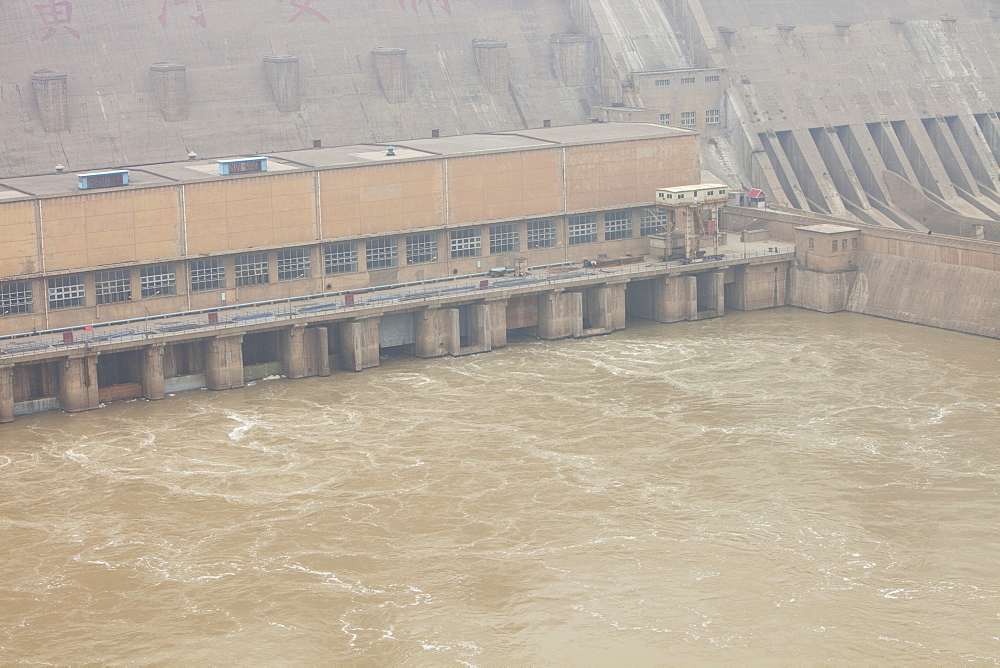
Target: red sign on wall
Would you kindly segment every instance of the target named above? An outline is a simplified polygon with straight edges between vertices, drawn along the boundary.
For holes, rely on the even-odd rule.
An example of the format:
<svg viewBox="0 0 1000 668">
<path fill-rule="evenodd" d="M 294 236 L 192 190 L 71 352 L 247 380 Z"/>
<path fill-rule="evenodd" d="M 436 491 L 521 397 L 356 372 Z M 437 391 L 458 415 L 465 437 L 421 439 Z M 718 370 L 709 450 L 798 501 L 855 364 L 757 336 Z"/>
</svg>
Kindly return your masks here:
<svg viewBox="0 0 1000 668">
<path fill-rule="evenodd" d="M 308 14 L 325 22 L 329 22 L 329 18 L 319 11 L 311 6 L 313 0 L 278 0 L 278 2 L 288 2 L 297 12 L 289 18 L 288 22 L 292 22 L 304 15 Z"/>
<path fill-rule="evenodd" d="M 36 4 L 35 9 L 47 29 L 41 40 L 46 40 L 58 33 L 58 28 L 62 27 L 66 32 L 79 39 L 81 34 L 71 26 L 73 11 L 73 4 L 66 0 L 50 0 L 45 4 Z"/>
<path fill-rule="evenodd" d="M 196 14 L 188 16 L 192 21 L 205 28 L 207 23 L 201 0 L 164 0 L 161 12 L 158 19 L 162 26 L 166 26 L 167 22 L 168 8 L 183 5 L 187 6 L 186 11 L 195 10 Z"/>
</svg>

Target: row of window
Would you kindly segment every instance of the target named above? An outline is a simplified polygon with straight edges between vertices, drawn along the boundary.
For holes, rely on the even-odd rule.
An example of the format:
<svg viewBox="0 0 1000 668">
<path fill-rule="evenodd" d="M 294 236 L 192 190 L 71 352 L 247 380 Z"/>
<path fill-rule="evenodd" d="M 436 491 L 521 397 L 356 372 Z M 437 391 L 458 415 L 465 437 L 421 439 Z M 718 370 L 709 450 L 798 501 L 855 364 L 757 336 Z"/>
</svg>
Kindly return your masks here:
<svg viewBox="0 0 1000 668">
<path fill-rule="evenodd" d="M 399 266 L 400 240 L 407 265 L 438 261 L 438 234 L 428 232 L 392 237 L 368 239 L 365 243 L 363 262 L 367 270 Z M 94 279 L 96 302 L 99 306 L 133 300 L 133 278 L 131 269 L 115 269 L 96 273 Z M 212 257 L 188 261 L 188 271 L 191 293 L 226 289 L 226 257 Z M 47 299 L 50 310 L 86 306 L 86 291 L 83 275 L 72 275 L 47 279 Z M 169 263 L 139 267 L 139 296 L 146 298 L 177 294 L 177 275 L 174 265 Z M 251 252 L 234 256 L 234 274 L 236 287 L 270 283 L 268 252 Z M 324 274 L 329 275 L 357 272 L 361 260 L 357 241 L 326 244 L 323 248 Z M 277 250 L 277 277 L 279 281 L 312 277 L 311 254 L 309 247 Z M 0 283 L 0 315 L 33 313 L 32 283 L 24 281 Z M 520 226 L 516 224 L 499 224 L 488 227 L 489 254 L 520 252 L 522 247 Z M 482 256 L 483 240 L 480 227 L 449 231 L 450 257 L 455 258 Z M 538 220 L 526 222 L 524 244 L 526 251 L 550 248 L 557 246 L 557 224 L 555 220 Z M 570 246 L 599 241 L 598 214 L 582 214 L 568 217 L 568 237 Z M 631 210 L 605 212 L 603 237 L 606 241 L 633 238 L 633 222 Z M 667 215 L 653 208 L 640 211 L 639 232 L 642 236 L 667 232 Z"/>
<path fill-rule="evenodd" d="M 847 250 L 848 246 L 848 239 L 841 239 L 839 246 L 839 250 Z M 859 241 L 857 237 L 853 237 L 851 240 L 852 244 L 852 249 L 859 249 Z M 815 249 L 815 243 L 814 238 L 808 238 L 808 247 L 811 251 Z M 838 240 L 834 239 L 831 242 L 833 252 L 838 252 Z"/>
<path fill-rule="evenodd" d="M 669 193 L 669 192 L 662 195 L 664 199 L 674 199 L 674 193 Z M 713 196 L 716 194 L 716 190 L 710 189 L 705 192 L 705 196 Z M 676 199 L 685 199 L 685 193 L 676 193 Z M 723 195 L 727 193 L 726 189 L 721 189 L 721 187 L 718 191 L 718 195 Z M 696 199 L 699 191 L 693 191 L 693 195 Z"/>
<path fill-rule="evenodd" d="M 690 76 L 688 77 L 680 77 L 680 84 L 685 85 L 696 84 L 696 77 Z M 662 87 L 671 85 L 671 79 L 658 79 L 654 81 L 656 87 Z M 705 83 L 712 83 L 720 81 L 720 75 L 709 75 L 704 77 Z"/>
<path fill-rule="evenodd" d="M 681 127 L 692 127 L 696 126 L 697 118 L 697 112 L 692 111 L 681 113 Z M 720 123 L 720 112 L 716 109 L 705 111 L 705 125 L 712 125 Z M 660 113 L 660 123 L 666 125 L 671 125 L 671 113 Z"/>
</svg>

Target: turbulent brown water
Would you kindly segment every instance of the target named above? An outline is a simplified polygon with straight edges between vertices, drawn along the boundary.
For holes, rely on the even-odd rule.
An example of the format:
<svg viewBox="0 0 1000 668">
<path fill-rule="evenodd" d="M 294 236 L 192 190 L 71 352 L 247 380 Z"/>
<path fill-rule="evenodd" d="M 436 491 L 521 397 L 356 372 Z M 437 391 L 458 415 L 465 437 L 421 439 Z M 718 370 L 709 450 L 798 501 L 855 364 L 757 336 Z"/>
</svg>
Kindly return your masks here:
<svg viewBox="0 0 1000 668">
<path fill-rule="evenodd" d="M 609 337 L 559 342 L 520 341 L 492 354 L 437 361 L 390 356 L 377 370 L 297 381 L 273 381 L 230 392 L 188 392 L 154 403 L 117 404 L 84 415 L 43 414 L 0 428 L 0 663 L 254 663 L 405 665 L 768 663 L 943 664 L 1000 662 L 1000 342 L 855 315 L 781 309 L 676 325 L 629 322 L 629 330 Z"/>
</svg>

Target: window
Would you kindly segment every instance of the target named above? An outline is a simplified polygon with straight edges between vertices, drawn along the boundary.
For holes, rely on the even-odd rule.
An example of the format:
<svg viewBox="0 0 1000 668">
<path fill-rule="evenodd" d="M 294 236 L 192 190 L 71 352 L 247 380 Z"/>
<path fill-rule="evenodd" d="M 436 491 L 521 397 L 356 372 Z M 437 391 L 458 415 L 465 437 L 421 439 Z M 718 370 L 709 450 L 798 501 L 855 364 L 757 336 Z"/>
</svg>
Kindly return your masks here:
<svg viewBox="0 0 1000 668">
<path fill-rule="evenodd" d="M 358 259 L 357 244 L 354 242 L 344 242 L 340 243 L 328 244 L 324 247 L 324 261 L 326 274 L 334 274 L 354 272 L 358 270 Z"/>
<path fill-rule="evenodd" d="M 652 234 L 661 234 L 666 233 L 668 221 L 666 213 L 653 209 L 642 209 L 640 217 L 640 236 L 646 236 Z"/>
<path fill-rule="evenodd" d="M 481 255 L 481 238 L 479 228 L 473 228 L 462 230 L 454 230 L 450 232 L 451 258 L 474 257 Z"/>
<path fill-rule="evenodd" d="M 506 224 L 491 226 L 489 232 L 490 253 L 493 254 L 519 251 L 519 233 L 517 224 Z"/>
<path fill-rule="evenodd" d="M 598 241 L 597 234 L 597 222 L 595 214 L 574 215 L 569 218 L 569 245 L 575 245 L 594 242 Z"/>
<path fill-rule="evenodd" d="M 311 258 L 310 249 L 306 248 L 299 248 L 297 249 L 291 249 L 279 250 L 277 256 L 277 269 L 279 281 L 291 280 L 301 278 L 307 278 L 311 276 Z"/>
<path fill-rule="evenodd" d="M 690 111 L 692 112 L 681 112 L 681 125 L 685 127 L 690 127 L 696 125 L 696 112 Z"/>
<path fill-rule="evenodd" d="M 706 194 L 707 196 L 711 196 L 714 195 L 714 191 L 712 190 L 708 190 Z"/>
<path fill-rule="evenodd" d="M 720 120 L 720 114 L 719 110 L 707 110 L 705 113 L 705 123 L 708 125 L 719 124 Z"/>
<path fill-rule="evenodd" d="M 705 77 L 705 82 L 708 83 L 718 82 L 721 80 L 720 79 L 719 75 L 710 75 Z"/>
<path fill-rule="evenodd" d="M 670 113 L 663 113 L 659 114 L 660 124 L 669 125 L 670 123 Z"/>
<path fill-rule="evenodd" d="M 0 284 L 0 316 L 7 315 L 33 312 L 33 301 L 30 283 L 26 282 L 15 282 Z"/>
<path fill-rule="evenodd" d="M 161 264 L 140 268 L 140 285 L 141 297 L 145 298 L 176 294 L 176 275 L 172 264 Z"/>
<path fill-rule="evenodd" d="M 555 222 L 551 220 L 543 220 L 539 221 L 531 221 L 527 223 L 527 250 L 556 247 L 557 243 L 556 230 Z"/>
<path fill-rule="evenodd" d="M 405 240 L 406 252 L 406 264 L 417 264 L 437 261 L 437 233 L 422 233 L 420 234 L 408 235 Z"/>
<path fill-rule="evenodd" d="M 95 275 L 95 290 L 98 304 L 106 304 L 122 302 L 131 299 L 131 278 L 129 269 L 122 269 L 100 272 Z"/>
<path fill-rule="evenodd" d="M 694 84 L 696 79 L 694 78 L 696 77 L 683 77 L 679 80 L 681 84 Z"/>
<path fill-rule="evenodd" d="M 683 199 L 685 198 L 685 194 L 681 193 L 677 195 L 677 199 Z"/>
<path fill-rule="evenodd" d="M 669 86 L 671 81 L 670 79 L 659 79 L 655 80 L 655 87 Z"/>
<path fill-rule="evenodd" d="M 852 249 L 858 249 L 859 247 L 859 243 L 858 238 L 854 237 L 856 238 L 852 238 Z"/>
<path fill-rule="evenodd" d="M 85 288 L 82 276 L 77 275 L 48 279 L 48 298 L 50 308 L 55 309 L 66 308 L 85 305 Z"/>
<path fill-rule="evenodd" d="M 196 292 L 217 289 L 224 289 L 226 285 L 226 276 L 223 258 L 208 258 L 206 259 L 192 261 L 189 266 L 191 286 L 191 291 Z"/>
<path fill-rule="evenodd" d="M 366 242 L 366 260 L 367 270 L 394 267 L 398 266 L 398 247 L 396 239 L 393 237 L 381 239 L 371 239 Z"/>
<path fill-rule="evenodd" d="M 835 253 L 838 249 L 838 240 L 834 239 L 833 241 L 832 239 L 832 249 Z"/>
<path fill-rule="evenodd" d="M 719 189 L 718 193 L 719 195 L 723 195 L 726 194 L 726 190 L 724 189 Z"/>
<path fill-rule="evenodd" d="M 633 234 L 632 217 L 630 211 L 623 210 L 608 212 L 604 214 L 605 226 L 605 240 L 612 240 L 632 238 Z"/>
<path fill-rule="evenodd" d="M 847 243 L 848 243 L 847 239 L 843 239 L 841 243 L 841 250 L 847 250 Z"/>
<path fill-rule="evenodd" d="M 270 283 L 269 282 L 267 252 L 256 252 L 237 255 L 235 265 L 236 287 Z"/>
<path fill-rule="evenodd" d="M 815 246 L 814 245 L 814 239 L 809 237 L 808 242 L 808 248 L 809 250 L 813 250 Z"/>
</svg>

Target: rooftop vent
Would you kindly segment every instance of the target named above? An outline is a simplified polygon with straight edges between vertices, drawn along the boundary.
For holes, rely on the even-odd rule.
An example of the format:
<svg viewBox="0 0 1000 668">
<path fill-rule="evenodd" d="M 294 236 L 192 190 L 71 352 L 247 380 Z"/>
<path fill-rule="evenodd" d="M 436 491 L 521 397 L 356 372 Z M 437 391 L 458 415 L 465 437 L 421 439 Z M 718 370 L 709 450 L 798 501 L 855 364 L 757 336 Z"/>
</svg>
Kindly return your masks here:
<svg viewBox="0 0 1000 668">
<path fill-rule="evenodd" d="M 117 187 L 129 185 L 129 170 L 116 170 L 113 171 L 78 174 L 79 182 L 79 189 L 84 190 Z"/>
<path fill-rule="evenodd" d="M 267 157 L 254 157 L 252 158 L 226 159 L 218 161 L 220 175 L 228 175 L 267 172 Z"/>
</svg>

